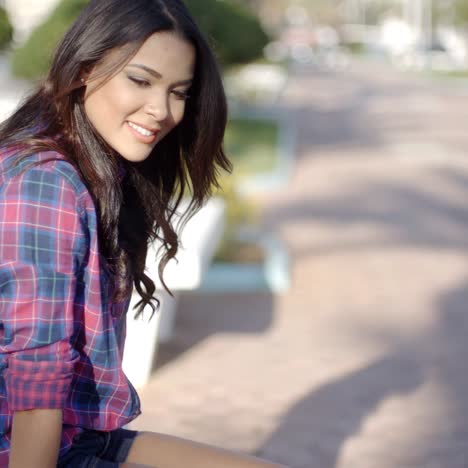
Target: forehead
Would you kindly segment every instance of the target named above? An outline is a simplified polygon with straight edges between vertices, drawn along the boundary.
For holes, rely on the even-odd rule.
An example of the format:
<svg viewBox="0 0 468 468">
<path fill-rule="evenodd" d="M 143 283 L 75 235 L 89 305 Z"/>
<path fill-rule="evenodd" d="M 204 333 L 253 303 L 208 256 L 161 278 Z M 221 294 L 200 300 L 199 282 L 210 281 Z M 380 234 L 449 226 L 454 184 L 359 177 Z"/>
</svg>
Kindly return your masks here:
<svg viewBox="0 0 468 468">
<path fill-rule="evenodd" d="M 182 80 L 192 78 L 194 72 L 196 57 L 195 49 L 193 45 L 176 32 L 170 31 L 161 31 L 155 33 L 148 38 L 133 57 L 129 60 L 128 64 L 133 64 L 137 63 L 153 69 L 163 76 L 162 78 Z"/>
</svg>

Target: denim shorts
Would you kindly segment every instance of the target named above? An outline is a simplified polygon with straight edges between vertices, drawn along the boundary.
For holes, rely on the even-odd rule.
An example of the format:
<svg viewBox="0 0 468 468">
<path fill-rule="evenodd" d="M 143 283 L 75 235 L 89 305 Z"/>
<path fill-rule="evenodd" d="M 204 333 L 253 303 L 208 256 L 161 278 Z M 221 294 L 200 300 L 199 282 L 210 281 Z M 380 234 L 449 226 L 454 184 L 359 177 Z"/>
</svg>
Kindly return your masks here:
<svg viewBox="0 0 468 468">
<path fill-rule="evenodd" d="M 125 429 L 119 429 L 109 432 L 105 432 L 88 430 L 75 437 L 74 442 L 70 450 L 61 457 L 58 462 L 57 468 L 116 468 L 127 459 L 131 447 L 138 432 Z"/>
</svg>

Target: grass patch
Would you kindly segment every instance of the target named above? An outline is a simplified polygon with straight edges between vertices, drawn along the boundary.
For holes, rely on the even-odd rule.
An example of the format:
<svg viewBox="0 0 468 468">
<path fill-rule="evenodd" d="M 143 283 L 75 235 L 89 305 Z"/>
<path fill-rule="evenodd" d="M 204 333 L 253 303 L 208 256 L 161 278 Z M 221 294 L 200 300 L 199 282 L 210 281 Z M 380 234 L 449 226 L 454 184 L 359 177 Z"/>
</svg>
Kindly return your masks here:
<svg viewBox="0 0 468 468">
<path fill-rule="evenodd" d="M 215 257 L 214 262 L 243 263 L 261 263 L 263 259 L 263 250 L 254 244 L 240 241 L 236 237 L 240 226 L 255 226 L 258 222 L 258 214 L 256 205 L 249 200 L 240 196 L 236 188 L 240 180 L 244 177 L 251 177 L 274 171 L 278 163 L 278 148 L 279 126 L 277 121 L 269 119 L 252 119 L 236 118 L 229 121 L 225 137 L 225 144 L 226 152 L 234 166 L 234 176 L 226 176 L 220 181 L 222 189 L 219 195 L 223 197 L 226 203 L 226 219 L 224 235 Z"/>
<path fill-rule="evenodd" d="M 231 242 L 222 244 L 216 253 L 213 260 L 214 263 L 239 263 L 243 264 L 256 263 L 262 263 L 265 259 L 265 254 L 262 248 L 258 245 L 254 243 L 243 242 L 236 240 L 231 240 Z"/>
<path fill-rule="evenodd" d="M 418 73 L 424 76 L 429 78 L 438 79 L 452 79 L 450 78 L 459 79 L 464 79 L 468 78 L 468 69 L 446 70 L 437 70 L 431 69 L 433 70 L 423 70 Z"/>
<path fill-rule="evenodd" d="M 455 70 L 453 71 L 439 71 L 433 72 L 435 74 L 433 75 L 452 78 L 468 78 L 468 70 Z"/>
<path fill-rule="evenodd" d="M 233 162 L 236 175 L 241 177 L 246 176 L 251 176 L 271 171 L 275 168 L 278 162 L 278 146 L 279 128 L 278 123 L 273 120 L 241 119 L 233 119 L 229 121 L 225 137 L 225 142 L 226 152 Z"/>
</svg>

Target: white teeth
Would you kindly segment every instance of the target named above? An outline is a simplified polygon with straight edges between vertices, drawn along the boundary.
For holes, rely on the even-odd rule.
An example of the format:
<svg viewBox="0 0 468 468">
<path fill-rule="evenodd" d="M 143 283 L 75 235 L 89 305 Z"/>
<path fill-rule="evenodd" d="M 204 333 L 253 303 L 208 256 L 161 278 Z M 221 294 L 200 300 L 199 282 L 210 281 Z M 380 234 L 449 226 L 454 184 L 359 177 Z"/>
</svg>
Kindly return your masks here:
<svg viewBox="0 0 468 468">
<path fill-rule="evenodd" d="M 129 126 L 130 126 L 144 136 L 148 136 L 146 137 L 153 136 L 154 134 L 154 132 L 152 132 L 137 125 L 131 122 L 128 122 Z"/>
</svg>

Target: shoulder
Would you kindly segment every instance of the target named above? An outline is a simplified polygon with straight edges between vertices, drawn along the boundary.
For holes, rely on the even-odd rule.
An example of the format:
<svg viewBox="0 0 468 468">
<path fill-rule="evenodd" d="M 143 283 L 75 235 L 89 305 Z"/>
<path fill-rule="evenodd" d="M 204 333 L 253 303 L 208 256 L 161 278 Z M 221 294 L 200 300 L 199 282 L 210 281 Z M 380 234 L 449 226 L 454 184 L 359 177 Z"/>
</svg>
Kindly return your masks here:
<svg viewBox="0 0 468 468">
<path fill-rule="evenodd" d="M 53 151 L 36 153 L 19 158 L 16 152 L 0 152 L 0 192 L 4 187 L 13 185 L 19 187 L 24 191 L 33 193 L 37 196 L 60 196 L 64 191 L 78 200 L 89 195 L 88 191 L 77 169 L 61 154 Z"/>
</svg>

